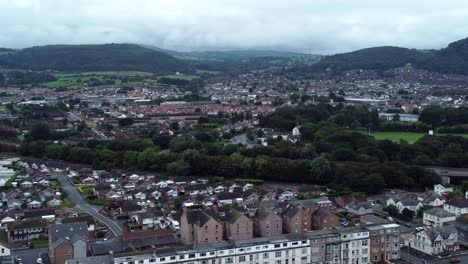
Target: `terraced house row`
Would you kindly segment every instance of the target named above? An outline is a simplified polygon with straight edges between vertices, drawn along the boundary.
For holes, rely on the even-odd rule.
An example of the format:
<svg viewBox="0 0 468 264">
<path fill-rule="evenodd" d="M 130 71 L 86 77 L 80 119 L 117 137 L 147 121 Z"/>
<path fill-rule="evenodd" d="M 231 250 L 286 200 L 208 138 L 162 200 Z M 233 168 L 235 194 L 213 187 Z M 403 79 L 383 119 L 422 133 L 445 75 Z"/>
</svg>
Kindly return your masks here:
<svg viewBox="0 0 468 264">
<path fill-rule="evenodd" d="M 326 263 L 358 264 L 365 263 L 380 263 L 386 260 L 395 260 L 399 258 L 400 225 L 394 224 L 384 224 L 364 227 L 354 227 L 337 230 L 318 230 L 306 232 L 299 234 L 289 234 L 280 236 L 255 238 L 243 240 L 225 241 L 194 246 L 185 246 L 170 248 L 164 248 L 153 251 L 110 255 L 89 258 L 100 258 L 92 260 L 78 259 L 68 260 L 67 264 L 88 263 L 84 261 L 99 261 L 99 263 L 132 264 L 172 264 L 176 263 L 195 264 L 293 264 Z"/>
</svg>

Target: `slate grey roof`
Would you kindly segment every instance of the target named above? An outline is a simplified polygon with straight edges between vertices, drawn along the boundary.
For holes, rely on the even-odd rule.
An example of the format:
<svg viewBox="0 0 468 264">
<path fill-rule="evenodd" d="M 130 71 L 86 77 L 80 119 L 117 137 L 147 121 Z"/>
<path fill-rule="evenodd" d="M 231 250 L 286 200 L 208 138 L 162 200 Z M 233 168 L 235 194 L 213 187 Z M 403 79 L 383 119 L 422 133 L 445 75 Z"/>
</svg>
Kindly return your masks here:
<svg viewBox="0 0 468 264">
<path fill-rule="evenodd" d="M 270 216 L 272 214 L 276 214 L 275 212 L 269 209 L 262 207 L 261 207 L 257 210 L 256 215 L 257 219 L 259 220 L 263 220 Z"/>
<path fill-rule="evenodd" d="M 210 220 L 211 216 L 209 215 L 205 212 L 201 210 L 188 210 L 186 213 L 188 224 L 192 224 L 203 225 Z"/>
<path fill-rule="evenodd" d="M 75 242 L 80 239 L 86 241 L 87 241 L 87 237 L 88 231 L 86 222 L 72 222 L 74 223 L 56 224 L 51 224 L 49 227 L 49 235 L 51 239 L 52 243 L 52 247 L 58 246 L 62 243 L 69 243 L 73 244 Z"/>
<path fill-rule="evenodd" d="M 94 264 L 98 263 L 103 264 L 109 264 L 113 263 L 112 259 L 111 259 L 110 255 L 104 255 L 100 256 L 90 256 L 85 258 L 75 259 L 69 259 L 68 258 L 67 263 L 72 264 Z"/>
<path fill-rule="evenodd" d="M 452 226 L 443 226 L 441 227 L 430 228 L 426 230 L 426 233 L 429 238 L 433 243 L 435 239 L 436 239 L 439 234 L 443 240 L 448 239 L 451 234 L 456 233 L 457 233 L 457 230 Z"/>
<path fill-rule="evenodd" d="M 418 200 L 409 198 L 406 198 L 400 201 L 401 202 L 403 206 L 417 206 L 420 202 Z"/>
<path fill-rule="evenodd" d="M 467 208 L 468 206 L 468 199 L 462 198 L 454 198 L 446 202 L 447 205 L 450 205 L 459 208 Z"/>
<path fill-rule="evenodd" d="M 433 208 L 424 212 L 425 213 L 439 217 L 450 217 L 455 215 L 441 208 Z"/>
</svg>

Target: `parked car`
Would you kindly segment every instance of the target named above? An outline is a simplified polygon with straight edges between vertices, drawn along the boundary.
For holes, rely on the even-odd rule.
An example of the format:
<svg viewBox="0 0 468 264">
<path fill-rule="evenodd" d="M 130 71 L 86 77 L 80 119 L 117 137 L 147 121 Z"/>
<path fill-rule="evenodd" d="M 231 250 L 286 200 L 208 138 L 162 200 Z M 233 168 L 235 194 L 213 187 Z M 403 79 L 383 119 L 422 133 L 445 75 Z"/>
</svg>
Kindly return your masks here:
<svg viewBox="0 0 468 264">
<path fill-rule="evenodd" d="M 450 263 L 454 264 L 455 263 L 461 263 L 460 259 L 456 258 L 451 258 L 449 262 Z"/>
</svg>

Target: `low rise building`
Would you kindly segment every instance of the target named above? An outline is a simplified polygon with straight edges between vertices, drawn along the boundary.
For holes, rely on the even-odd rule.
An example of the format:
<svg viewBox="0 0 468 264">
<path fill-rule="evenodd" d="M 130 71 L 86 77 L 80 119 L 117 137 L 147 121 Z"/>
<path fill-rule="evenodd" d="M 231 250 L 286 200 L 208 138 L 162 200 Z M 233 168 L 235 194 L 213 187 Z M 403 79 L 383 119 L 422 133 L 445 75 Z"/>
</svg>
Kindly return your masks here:
<svg viewBox="0 0 468 264">
<path fill-rule="evenodd" d="M 446 201 L 446 203 L 444 205 L 444 209 L 449 212 L 453 214 L 458 217 L 459 216 L 461 215 L 468 214 L 468 199 L 464 198 L 453 198 L 453 199 Z"/>
<path fill-rule="evenodd" d="M 444 226 L 442 227 L 428 228 L 417 233 L 413 234 L 413 240 L 411 244 L 411 248 L 425 253 L 431 255 L 438 255 L 444 252 L 453 252 L 459 250 L 458 238 L 458 234 L 456 229 L 452 226 Z"/>
<path fill-rule="evenodd" d="M 428 226 L 437 227 L 443 226 L 445 223 L 456 220 L 456 216 L 454 214 L 447 211 L 441 208 L 432 208 L 432 209 L 425 211 L 423 215 L 423 223 Z"/>
</svg>

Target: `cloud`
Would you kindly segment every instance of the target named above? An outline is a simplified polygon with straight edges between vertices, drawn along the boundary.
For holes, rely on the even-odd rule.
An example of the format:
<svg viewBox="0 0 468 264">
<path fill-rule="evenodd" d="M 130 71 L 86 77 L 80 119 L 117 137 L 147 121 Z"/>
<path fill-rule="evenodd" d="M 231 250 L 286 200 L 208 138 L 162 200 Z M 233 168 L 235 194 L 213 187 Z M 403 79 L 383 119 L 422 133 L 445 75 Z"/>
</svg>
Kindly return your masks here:
<svg viewBox="0 0 468 264">
<path fill-rule="evenodd" d="M 368 0 L 210 0 L 28 0 L 0 0 L 0 47 L 22 48 L 36 45 L 59 44 L 119 43 L 123 42 L 142 43 L 169 49 L 188 50 L 261 49 L 281 49 L 326 54 L 348 51 L 373 46 L 388 45 L 427 49 L 432 48 L 440 48 L 455 40 L 468 37 L 468 23 L 465 18 L 468 13 L 468 1 L 415 0 L 411 1 L 403 0 L 382 1 Z"/>
</svg>

